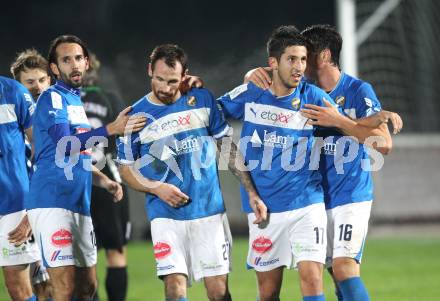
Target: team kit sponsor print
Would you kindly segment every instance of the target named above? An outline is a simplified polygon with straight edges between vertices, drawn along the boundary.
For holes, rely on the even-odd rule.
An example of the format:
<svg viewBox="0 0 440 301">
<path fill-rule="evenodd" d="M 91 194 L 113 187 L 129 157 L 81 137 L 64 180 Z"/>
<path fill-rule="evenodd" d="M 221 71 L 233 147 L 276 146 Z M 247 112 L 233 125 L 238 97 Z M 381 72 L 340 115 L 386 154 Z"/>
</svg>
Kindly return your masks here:
<svg viewBox="0 0 440 301">
<path fill-rule="evenodd" d="M 171 247 L 168 243 L 164 242 L 159 242 L 155 244 L 153 248 L 154 254 L 154 256 L 156 260 L 160 260 L 165 258 L 171 254 Z"/>
<path fill-rule="evenodd" d="M 263 236 L 262 236 L 255 239 L 252 244 L 252 249 L 257 253 L 262 255 L 263 254 L 271 250 L 273 246 L 273 243 L 271 239 Z M 255 266 L 269 266 L 275 264 L 281 260 L 277 258 L 276 258 L 268 260 L 264 260 L 263 261 L 262 256 L 256 256 L 253 262 Z"/>
<path fill-rule="evenodd" d="M 51 236 L 51 244 L 56 247 L 62 249 L 58 249 L 53 252 L 50 258 L 51 263 L 52 262 L 57 261 L 72 260 L 74 255 L 70 254 L 63 254 L 63 248 L 65 248 L 71 246 L 73 241 L 73 237 L 71 232 L 65 229 L 61 228 L 54 232 Z"/>
</svg>

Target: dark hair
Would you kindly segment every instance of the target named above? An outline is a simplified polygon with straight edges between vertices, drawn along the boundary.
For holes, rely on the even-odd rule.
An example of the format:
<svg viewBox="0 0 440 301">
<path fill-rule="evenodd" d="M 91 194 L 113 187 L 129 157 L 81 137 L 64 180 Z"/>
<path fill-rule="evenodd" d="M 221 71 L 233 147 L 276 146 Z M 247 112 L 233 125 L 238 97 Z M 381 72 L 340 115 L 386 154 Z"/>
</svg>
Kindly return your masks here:
<svg viewBox="0 0 440 301">
<path fill-rule="evenodd" d="M 76 36 L 72 35 L 61 35 L 63 36 L 59 36 L 52 41 L 49 48 L 48 59 L 49 64 L 53 63 L 57 65 L 57 56 L 56 51 L 57 47 L 61 44 L 68 43 L 75 43 L 81 46 L 83 53 L 85 57 L 89 57 L 89 53 L 86 45 L 81 39 Z"/>
<path fill-rule="evenodd" d="M 285 25 L 277 28 L 273 31 L 267 43 L 267 51 L 269 57 L 274 57 L 279 60 L 287 47 L 294 46 L 304 46 L 307 48 L 309 47 L 308 42 L 300 33 L 296 27 L 292 25 Z"/>
<path fill-rule="evenodd" d="M 331 54 L 331 62 L 339 68 L 340 66 L 339 59 L 343 41 L 341 36 L 338 32 L 333 26 L 326 24 L 320 24 L 311 26 L 302 31 L 302 35 L 312 44 L 312 52 L 319 53 L 325 49 L 329 49 Z"/>
<path fill-rule="evenodd" d="M 150 56 L 150 62 L 152 70 L 154 70 L 155 64 L 158 60 L 164 59 L 166 65 L 172 68 L 175 68 L 176 62 L 180 62 L 182 66 L 182 74 L 187 70 L 187 56 L 184 50 L 177 45 L 171 44 L 164 44 L 158 46 L 154 48 Z"/>
<path fill-rule="evenodd" d="M 41 69 L 49 74 L 48 63 L 46 59 L 35 49 L 27 49 L 17 54 L 15 61 L 11 64 L 10 71 L 16 80 L 20 81 L 20 72 L 30 69 Z"/>
</svg>

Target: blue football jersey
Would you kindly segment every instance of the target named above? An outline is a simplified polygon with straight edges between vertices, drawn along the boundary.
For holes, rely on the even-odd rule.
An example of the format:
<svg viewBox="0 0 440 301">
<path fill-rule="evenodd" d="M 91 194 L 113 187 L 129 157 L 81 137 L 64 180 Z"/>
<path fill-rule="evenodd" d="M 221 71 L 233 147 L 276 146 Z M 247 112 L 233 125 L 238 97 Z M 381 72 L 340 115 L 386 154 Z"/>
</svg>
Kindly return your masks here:
<svg viewBox="0 0 440 301">
<path fill-rule="evenodd" d="M 118 160 L 120 164 L 135 164 L 143 176 L 150 179 L 173 184 L 190 197 L 190 202 L 185 206 L 178 208 L 173 208 L 154 195 L 146 194 L 146 210 L 150 220 L 161 217 L 179 220 L 187 220 L 199 218 L 221 213 L 225 211 L 218 175 L 216 160 L 216 145 L 213 138 L 218 139 L 228 134 L 229 126 L 225 120 L 216 101 L 207 89 L 192 89 L 188 94 L 184 95 L 171 105 L 161 105 L 153 103 L 147 95 L 134 104 L 131 114 L 146 114 L 148 121 L 144 129 L 137 133 L 119 138 L 118 143 Z"/>
<path fill-rule="evenodd" d="M 91 129 L 80 98 L 80 90 L 71 87 L 60 81 L 56 83 L 41 94 L 37 103 L 34 115 L 33 132 L 35 148 L 35 170 L 31 180 L 30 189 L 30 195 L 26 203 L 26 209 L 41 208 L 64 208 L 85 215 L 90 215 L 90 198 L 92 181 L 91 168 L 91 158 L 89 150 L 69 156 L 65 155 L 66 147 L 61 147 L 63 143 L 59 143 L 57 154 L 57 145 L 47 131 L 54 125 L 64 123 L 69 125 L 71 135 L 82 133 Z"/>
<path fill-rule="evenodd" d="M 219 98 L 226 116 L 242 120 L 243 124 L 241 133 L 240 148 L 244 156 L 245 163 L 248 167 L 257 190 L 270 212 L 281 212 L 301 208 L 314 203 L 323 202 L 323 192 L 321 184 L 321 178 L 318 168 L 319 153 L 315 160 L 311 160 L 312 150 L 314 143 L 314 127 L 306 124 L 307 120 L 299 111 L 306 103 L 324 106 L 323 99 L 333 102 L 325 92 L 315 86 L 302 81 L 297 88 L 289 95 L 277 97 L 269 90 L 263 90 L 250 83 L 239 86 L 230 92 Z M 247 194 L 241 186 L 243 208 L 245 212 L 251 212 Z"/>
<path fill-rule="evenodd" d="M 323 179 L 323 184 L 326 208 L 329 209 L 345 204 L 364 201 L 368 201 L 373 199 L 373 185 L 371 173 L 362 169 L 362 163 L 366 166 L 370 164 L 367 148 L 363 144 L 359 144 L 359 149 L 352 161 L 343 164 L 335 161 L 335 158 L 341 158 L 341 156 L 348 156 L 350 144 L 347 142 L 344 147 L 337 147 L 339 141 L 342 136 L 340 132 L 330 129 L 320 129 L 318 135 L 327 139 L 321 155 L 320 165 L 320 169 Z M 381 105 L 371 85 L 359 79 L 353 77 L 341 72 L 341 77 L 336 87 L 329 94 L 341 108 L 346 115 L 353 119 L 367 117 L 381 110 Z M 337 151 L 343 151 L 343 154 L 339 154 L 335 157 Z M 339 174 L 336 167 L 339 166 Z"/>
<path fill-rule="evenodd" d="M 5 77 L 0 76 L 0 192 L 0 216 L 23 210 L 24 206 L 24 201 L 29 191 L 29 180 L 27 172 L 25 152 L 25 142 L 24 131 L 32 126 L 32 114 L 34 110 L 34 104 L 31 96 L 26 88 L 16 81 Z"/>
</svg>

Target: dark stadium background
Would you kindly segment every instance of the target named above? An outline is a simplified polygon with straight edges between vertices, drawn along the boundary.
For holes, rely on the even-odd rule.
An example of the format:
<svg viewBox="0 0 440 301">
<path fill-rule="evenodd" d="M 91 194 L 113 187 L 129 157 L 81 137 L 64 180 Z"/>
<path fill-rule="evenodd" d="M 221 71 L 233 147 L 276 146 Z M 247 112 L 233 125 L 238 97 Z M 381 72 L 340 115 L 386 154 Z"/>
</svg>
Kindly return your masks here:
<svg viewBox="0 0 440 301">
<path fill-rule="evenodd" d="M 77 35 L 85 41 L 91 49 L 97 53 L 106 68 L 105 80 L 117 86 L 127 103 L 137 99 L 146 93 L 148 82 L 146 75 L 146 58 L 154 46 L 163 43 L 176 43 L 183 47 L 189 55 L 190 71 L 203 77 L 208 87 L 217 95 L 230 89 L 240 82 L 244 73 L 248 69 L 266 62 L 263 49 L 266 40 L 272 29 L 281 24 L 296 24 L 301 30 L 306 24 L 317 23 L 334 23 L 334 8 L 333 1 L 195 1 L 134 1 L 107 0 L 87 1 L 44 1 L 22 1 L 2 3 L 0 19 L 1 40 L 0 69 L 2 75 L 9 75 L 9 66 L 17 51 L 30 47 L 35 47 L 46 55 L 50 41 L 58 35 L 68 33 Z"/>
</svg>

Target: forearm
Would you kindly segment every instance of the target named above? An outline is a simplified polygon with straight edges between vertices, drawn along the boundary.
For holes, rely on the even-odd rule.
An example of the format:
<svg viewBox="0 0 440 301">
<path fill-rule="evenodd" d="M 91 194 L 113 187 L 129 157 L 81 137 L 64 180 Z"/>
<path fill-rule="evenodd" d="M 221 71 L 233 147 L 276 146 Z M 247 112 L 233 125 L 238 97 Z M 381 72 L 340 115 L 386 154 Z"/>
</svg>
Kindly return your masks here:
<svg viewBox="0 0 440 301">
<path fill-rule="evenodd" d="M 382 111 L 376 113 L 376 114 L 368 116 L 368 117 L 361 118 L 356 120 L 357 123 L 367 127 L 374 128 L 378 128 L 381 124 L 386 123 L 387 123 L 389 118 L 391 114 L 394 114 L 391 112 L 382 110 Z"/>
<path fill-rule="evenodd" d="M 257 192 L 254 185 L 249 171 L 245 170 L 244 158 L 238 149 L 237 145 L 232 141 L 230 141 L 231 148 L 229 153 L 228 168 L 232 173 L 240 182 L 243 186 L 247 193 L 251 195 L 257 194 Z M 217 140 L 217 145 L 220 151 L 221 147 L 221 140 Z M 241 166 L 241 169 L 237 168 L 237 165 Z M 231 139 L 233 138 L 227 137 L 226 139 Z"/>
<path fill-rule="evenodd" d="M 159 182 L 148 179 L 141 175 L 139 171 L 138 171 L 130 165 L 121 165 L 118 167 L 121 177 L 126 184 L 133 189 L 140 192 L 147 193 L 155 194 L 154 188 L 161 184 Z"/>
<path fill-rule="evenodd" d="M 388 154 L 392 147 L 392 140 L 386 124 L 379 125 L 378 127 L 374 128 L 364 125 L 358 122 L 358 120 L 352 120 L 344 116 L 343 116 L 336 126 L 341 130 L 344 135 L 353 136 L 357 138 L 360 143 L 364 143 L 368 138 L 373 137 L 381 137 L 384 142 L 380 144 L 374 143 L 370 146 L 378 151 L 383 154 Z"/>
</svg>

